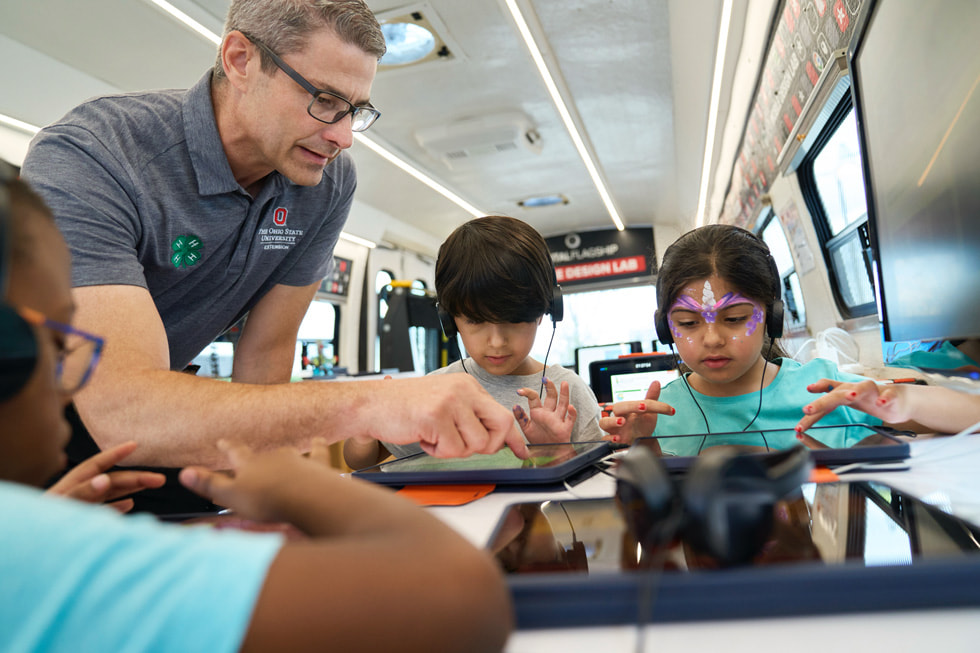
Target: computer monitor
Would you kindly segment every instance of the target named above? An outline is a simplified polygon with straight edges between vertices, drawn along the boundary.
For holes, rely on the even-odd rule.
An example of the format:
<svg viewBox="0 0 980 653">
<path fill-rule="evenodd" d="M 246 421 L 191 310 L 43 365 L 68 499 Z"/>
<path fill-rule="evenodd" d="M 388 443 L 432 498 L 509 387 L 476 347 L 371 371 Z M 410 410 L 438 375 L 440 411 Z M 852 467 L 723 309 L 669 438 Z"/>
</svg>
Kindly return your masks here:
<svg viewBox="0 0 980 653">
<path fill-rule="evenodd" d="M 594 361 L 590 364 L 592 382 L 591 386 L 599 402 L 604 403 L 643 399 L 652 380 L 659 380 L 662 387 L 679 376 L 676 356 L 661 354 L 652 354 L 648 356 L 637 356 L 610 360 Z"/>
<path fill-rule="evenodd" d="M 591 379 L 589 375 L 589 366 L 592 361 L 613 359 L 626 354 L 642 352 L 642 344 L 638 341 L 608 344 L 579 347 L 575 349 L 575 372 L 591 385 Z"/>
<path fill-rule="evenodd" d="M 852 93 L 862 151 L 872 249 L 875 253 L 878 301 L 886 341 L 980 338 L 980 102 L 980 59 L 976 55 L 976 34 L 980 19 L 980 2 L 913 3 L 877 1 L 868 11 L 864 30 L 858 29 L 848 52 L 852 81 Z"/>
</svg>

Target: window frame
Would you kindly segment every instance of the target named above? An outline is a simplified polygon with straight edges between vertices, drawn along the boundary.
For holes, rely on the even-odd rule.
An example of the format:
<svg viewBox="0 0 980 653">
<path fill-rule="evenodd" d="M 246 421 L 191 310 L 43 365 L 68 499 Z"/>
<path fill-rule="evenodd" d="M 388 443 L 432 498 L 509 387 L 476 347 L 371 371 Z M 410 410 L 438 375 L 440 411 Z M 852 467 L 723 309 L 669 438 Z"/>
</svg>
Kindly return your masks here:
<svg viewBox="0 0 980 653">
<path fill-rule="evenodd" d="M 841 99 L 823 126 L 819 135 L 803 159 L 797 171 L 800 188 L 806 206 L 809 211 L 828 273 L 827 277 L 836 306 L 845 319 L 854 319 L 876 314 L 875 287 L 869 258 L 870 248 L 868 233 L 868 216 L 866 211 L 862 219 L 853 222 L 834 236 L 816 182 L 814 172 L 814 162 L 854 108 L 851 96 L 848 92 Z M 854 240 L 858 241 L 859 246 L 864 255 L 864 267 L 872 301 L 852 306 L 845 301 L 840 282 L 842 274 L 834 263 L 833 254 Z"/>
<path fill-rule="evenodd" d="M 765 208 L 756 221 L 754 233 L 769 246 L 768 242 L 764 239 L 763 234 L 773 221 L 777 222 L 790 252 L 790 265 L 784 270 L 777 269 L 781 292 L 780 297 L 784 305 L 784 337 L 798 335 L 803 335 L 807 333 L 806 304 L 802 297 L 793 293 L 793 303 L 802 306 L 803 320 L 793 319 L 787 293 L 792 293 L 790 278 L 795 274 L 799 280 L 799 275 L 796 269 L 796 262 L 792 254 L 792 244 L 786 236 L 785 230 L 775 211 L 770 207 Z"/>
</svg>

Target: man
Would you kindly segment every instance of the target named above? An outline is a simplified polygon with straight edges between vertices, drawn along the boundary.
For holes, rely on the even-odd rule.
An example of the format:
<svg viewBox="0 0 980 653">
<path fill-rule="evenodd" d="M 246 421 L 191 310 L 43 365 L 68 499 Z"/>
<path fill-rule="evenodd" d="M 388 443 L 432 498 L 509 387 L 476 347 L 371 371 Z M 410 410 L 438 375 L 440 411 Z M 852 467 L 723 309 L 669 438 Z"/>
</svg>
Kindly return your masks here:
<svg viewBox="0 0 980 653">
<path fill-rule="evenodd" d="M 74 401 L 78 414 L 100 449 L 134 438 L 140 443 L 130 462 L 172 468 L 188 464 L 225 465 L 213 443 L 222 438 L 235 438 L 256 449 L 295 443 L 304 448 L 314 435 L 337 441 L 357 432 L 395 443 L 420 441 L 425 450 L 443 457 L 498 450 L 505 442 L 523 456 L 527 450 L 511 416 L 473 381 L 465 376 L 351 384 L 288 384 L 298 326 L 326 270 L 350 206 L 356 182 L 352 160 L 343 151 L 352 144 L 352 131 L 367 129 L 379 115 L 369 101 L 376 66 L 386 47 L 377 21 L 362 0 L 232 0 L 216 65 L 192 89 L 111 96 L 84 103 L 35 137 L 21 173 L 50 204 L 72 252 L 77 325 L 105 336 L 108 343 L 97 374 Z M 178 373 L 212 340 L 244 315 L 248 316 L 238 344 L 231 384 Z M 76 460 L 91 455 L 96 448 L 76 439 L 68 453 Z M 290 235 L 269 246 L 270 233 Z"/>
</svg>

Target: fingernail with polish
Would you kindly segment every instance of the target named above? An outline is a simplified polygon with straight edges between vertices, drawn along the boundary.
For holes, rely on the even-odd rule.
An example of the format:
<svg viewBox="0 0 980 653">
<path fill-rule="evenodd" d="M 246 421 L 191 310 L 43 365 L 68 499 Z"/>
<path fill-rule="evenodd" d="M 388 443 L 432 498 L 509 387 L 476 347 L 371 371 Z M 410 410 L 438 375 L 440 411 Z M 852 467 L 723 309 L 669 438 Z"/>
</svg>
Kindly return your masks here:
<svg viewBox="0 0 980 653">
<path fill-rule="evenodd" d="M 625 423 L 625 419 L 621 417 L 618 417 L 616 421 L 617 425 L 622 425 Z"/>
</svg>

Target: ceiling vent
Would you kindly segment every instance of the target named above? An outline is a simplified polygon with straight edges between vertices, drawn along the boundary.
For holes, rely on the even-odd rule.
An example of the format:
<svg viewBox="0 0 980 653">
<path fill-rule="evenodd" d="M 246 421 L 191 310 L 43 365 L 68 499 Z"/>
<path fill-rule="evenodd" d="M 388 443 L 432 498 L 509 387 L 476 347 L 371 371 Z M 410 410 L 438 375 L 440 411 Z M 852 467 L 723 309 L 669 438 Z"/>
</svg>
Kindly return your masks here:
<svg viewBox="0 0 980 653">
<path fill-rule="evenodd" d="M 541 137 L 528 118 L 520 112 L 509 112 L 466 119 L 451 123 L 418 130 L 415 135 L 419 145 L 452 167 L 472 160 L 493 157 L 504 157 L 530 153 L 539 154 L 542 149 Z"/>
</svg>

